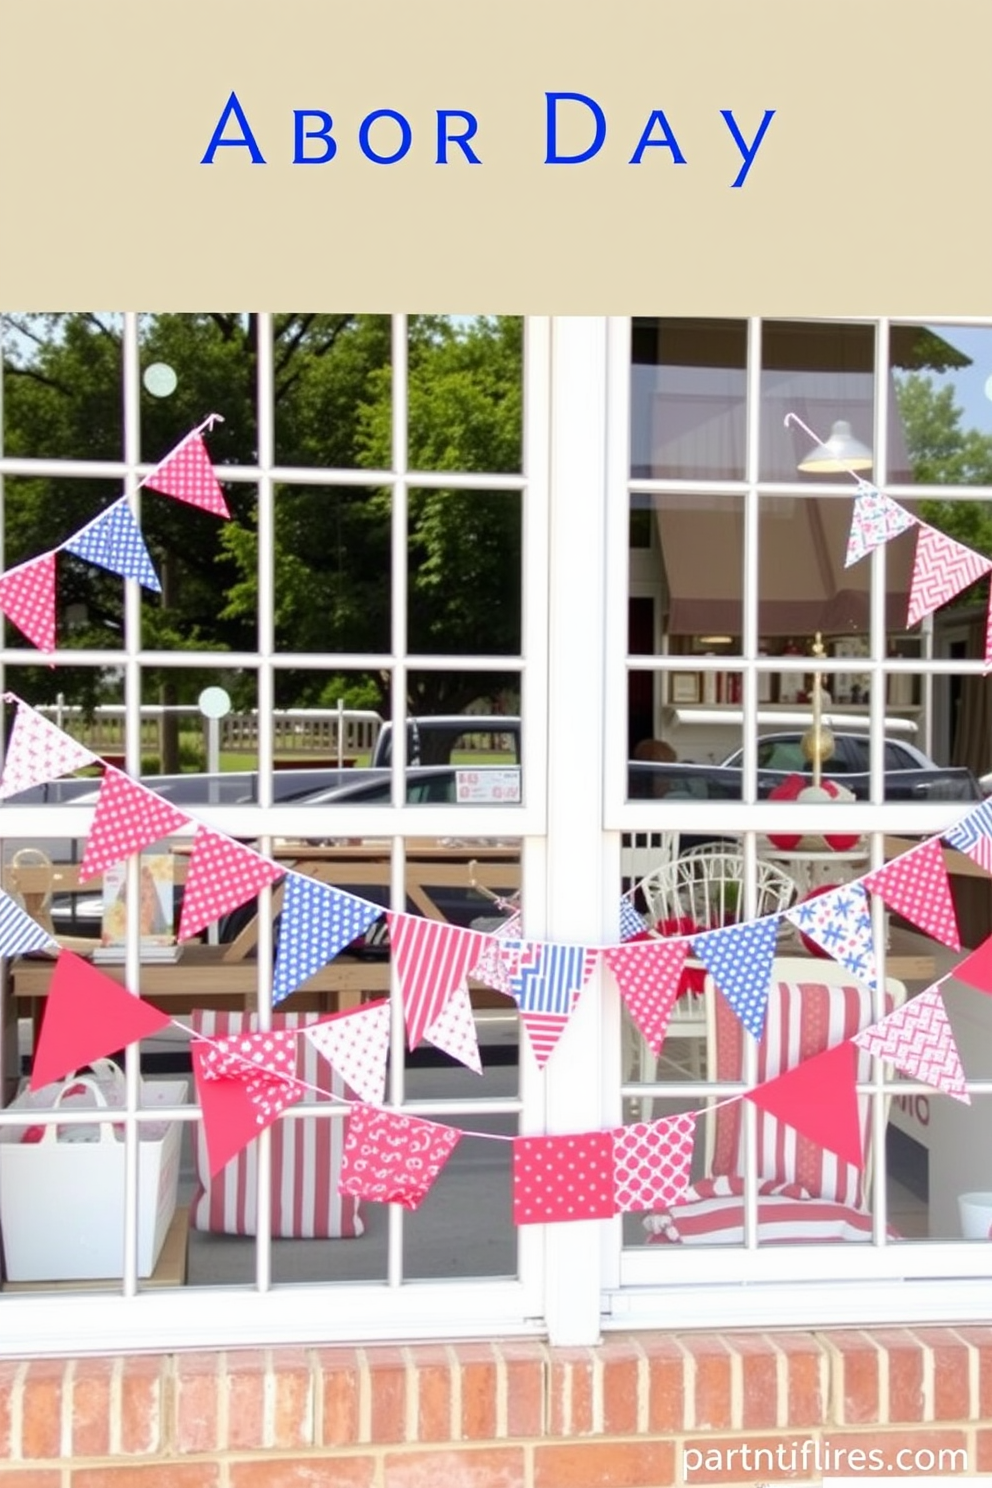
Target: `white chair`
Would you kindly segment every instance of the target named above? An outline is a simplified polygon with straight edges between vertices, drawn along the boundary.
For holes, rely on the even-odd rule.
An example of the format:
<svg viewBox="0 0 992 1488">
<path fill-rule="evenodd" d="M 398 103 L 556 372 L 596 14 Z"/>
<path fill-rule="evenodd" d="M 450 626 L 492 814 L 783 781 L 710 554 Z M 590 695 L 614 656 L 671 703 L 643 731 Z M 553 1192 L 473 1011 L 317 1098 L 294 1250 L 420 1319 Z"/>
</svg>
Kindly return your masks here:
<svg viewBox="0 0 992 1488">
<path fill-rule="evenodd" d="M 625 895 L 635 889 L 640 880 L 657 868 L 674 860 L 678 856 L 680 833 L 672 831 L 624 833 L 622 841 L 621 854 L 621 893 Z"/>
</svg>

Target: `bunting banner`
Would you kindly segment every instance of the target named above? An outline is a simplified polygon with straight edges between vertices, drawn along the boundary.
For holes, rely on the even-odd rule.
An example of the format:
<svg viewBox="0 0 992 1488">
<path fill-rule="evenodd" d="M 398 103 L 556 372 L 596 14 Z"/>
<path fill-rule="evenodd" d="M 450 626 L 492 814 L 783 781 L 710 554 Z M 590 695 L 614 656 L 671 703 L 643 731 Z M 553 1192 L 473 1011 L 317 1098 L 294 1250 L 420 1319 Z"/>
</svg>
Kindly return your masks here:
<svg viewBox="0 0 992 1488">
<path fill-rule="evenodd" d="M 230 513 L 201 435 L 198 431 L 188 436 L 141 482 L 145 487 L 226 519 L 230 519 Z"/>
<path fill-rule="evenodd" d="M 324 1058 L 361 1100 L 373 1105 L 381 1105 L 385 1095 L 387 1064 L 389 1054 L 391 1013 L 388 999 L 380 999 L 360 1007 L 339 1012 L 303 1028 L 303 1034 L 320 1055 Z"/>
<path fill-rule="evenodd" d="M 909 1000 L 871 1027 L 853 1036 L 853 1042 L 875 1057 L 892 1062 L 898 1070 L 966 1104 L 972 1103 L 966 1087 L 966 1079 L 939 985 L 935 985 Z"/>
<path fill-rule="evenodd" d="M 396 912 L 387 912 L 392 954 L 402 992 L 408 1045 L 412 1051 L 420 1044 L 427 1028 L 437 1020 L 455 989 L 468 975 L 469 967 L 478 961 L 486 937 L 481 933 L 443 922 Z"/>
<path fill-rule="evenodd" d="M 766 1113 L 790 1126 L 822 1148 L 835 1153 L 844 1161 L 860 1169 L 864 1166 L 863 1136 L 857 1089 L 857 1050 L 853 1042 L 848 1039 L 814 1056 L 746 1093 L 744 1097 Z"/>
<path fill-rule="evenodd" d="M 308 876 L 288 871 L 285 882 L 273 984 L 273 1004 L 277 1005 L 337 956 L 339 952 L 358 938 L 383 914 L 382 908 Z"/>
<path fill-rule="evenodd" d="M 43 651 L 53 651 L 56 646 L 55 596 L 56 556 L 53 551 L 39 556 L 0 575 L 0 609 L 35 647 Z"/>
<path fill-rule="evenodd" d="M 8 692 L 4 695 L 7 702 L 16 702 L 16 713 L 9 740 L 0 785 L 0 799 L 8 798 L 36 785 L 49 782 L 87 766 L 102 763 L 98 757 L 64 731 L 48 721 L 43 715 Z"/>
<path fill-rule="evenodd" d="M 695 954 L 712 976 L 715 984 L 744 1026 L 756 1040 L 761 1038 L 764 1026 L 780 921 L 779 916 L 769 916 L 752 921 L 729 925 L 694 937 L 692 943 Z"/>
<path fill-rule="evenodd" d="M 154 592 L 161 592 L 161 585 L 149 555 L 140 529 L 126 497 L 122 497 L 64 543 L 61 550 L 71 553 L 89 563 L 134 580 Z"/>
<path fill-rule="evenodd" d="M 302 1099 L 305 1088 L 302 1082 L 263 1071 L 253 1071 L 250 1077 L 219 1076 L 210 1061 L 214 1041 L 198 1038 L 190 1042 L 190 1053 L 202 1119 L 210 1173 L 213 1178 L 262 1131 L 273 1124 L 284 1109 Z"/>
<path fill-rule="evenodd" d="M 53 935 L 31 916 L 7 893 L 0 891 L 0 955 L 12 957 L 51 947 L 55 948 L 57 944 Z"/>
<path fill-rule="evenodd" d="M 543 1068 L 567 1025 L 581 992 L 595 968 L 599 950 L 561 944 L 526 941 L 503 941 L 500 950 L 507 964 L 512 995 L 517 1004 L 533 1052 L 539 1066 Z"/>
<path fill-rule="evenodd" d="M 106 765 L 98 796 L 92 824 L 78 871 L 79 882 L 84 882 L 156 842 L 187 827 L 192 819 L 163 798 L 114 767 Z"/>
<path fill-rule="evenodd" d="M 36 1090 L 121 1049 L 170 1026 L 172 1017 L 128 991 L 125 987 L 73 952 L 62 948 L 58 956 L 45 1001 L 45 1009 L 30 1077 L 30 1089 Z"/>
<path fill-rule="evenodd" d="M 844 566 L 850 567 L 873 550 L 916 524 L 917 520 L 913 515 L 875 487 L 859 479 L 855 500 Z"/>
<path fill-rule="evenodd" d="M 944 842 L 970 857 L 992 876 L 992 802 L 986 800 L 979 804 L 957 823 L 942 834 Z"/>
<path fill-rule="evenodd" d="M 519 939 L 521 932 L 521 915 L 517 912 L 512 914 L 493 931 L 487 934 L 479 957 L 470 968 L 469 974 L 483 984 L 509 997 L 513 996 L 509 979 L 509 968 L 500 951 L 500 942 Z"/>
<path fill-rule="evenodd" d="M 478 1075 L 482 1075 L 483 1071 L 476 1026 L 467 983 L 463 981 L 455 989 L 437 1018 L 425 1031 L 424 1037 L 426 1041 L 464 1065 Z"/>
<path fill-rule="evenodd" d="M 409 1210 L 418 1209 L 460 1140 L 461 1133 L 455 1129 L 421 1119 L 363 1105 L 352 1107 L 347 1121 L 342 1168 L 338 1187 L 341 1194 L 388 1203 L 397 1203 Z"/>
<path fill-rule="evenodd" d="M 623 895 L 620 901 L 620 937 L 622 942 L 626 942 L 632 938 L 643 933 L 647 927 L 646 921 L 637 910 L 628 895 Z"/>
<path fill-rule="evenodd" d="M 685 1112 L 672 1117 L 617 1127 L 612 1130 L 615 1200 L 616 1213 L 656 1210 L 676 1202 L 688 1188 L 696 1125 L 696 1112 Z"/>
<path fill-rule="evenodd" d="M 906 629 L 911 628 L 992 569 L 992 561 L 924 523 L 919 523 Z"/>
<path fill-rule="evenodd" d="M 203 928 L 254 897 L 261 889 L 282 876 L 285 870 L 252 849 L 201 825 L 197 830 L 189 862 L 177 939 L 181 941 L 190 938 Z"/>
<path fill-rule="evenodd" d="M 920 929 L 953 949 L 961 949 L 961 943 L 949 879 L 939 839 L 931 838 L 864 876 L 860 881 L 868 892 L 879 895 L 891 910 L 909 920 Z"/>
<path fill-rule="evenodd" d="M 613 974 L 621 995 L 633 1021 L 655 1057 L 661 1052 L 671 1015 L 680 990 L 680 981 L 689 948 L 689 941 L 657 939 L 602 949 L 603 958 Z"/>
<path fill-rule="evenodd" d="M 612 1132 L 603 1131 L 559 1136 L 517 1137 L 513 1139 L 513 1218 L 516 1225 L 610 1218 L 616 1213 L 613 1144 Z"/>
<path fill-rule="evenodd" d="M 992 936 L 990 936 L 953 969 L 953 977 L 980 991 L 992 994 Z"/>
<path fill-rule="evenodd" d="M 811 898 L 807 898 L 785 911 L 785 917 L 835 960 L 871 989 L 877 986 L 877 973 L 872 936 L 870 908 L 866 892 L 859 879 Z"/>
</svg>

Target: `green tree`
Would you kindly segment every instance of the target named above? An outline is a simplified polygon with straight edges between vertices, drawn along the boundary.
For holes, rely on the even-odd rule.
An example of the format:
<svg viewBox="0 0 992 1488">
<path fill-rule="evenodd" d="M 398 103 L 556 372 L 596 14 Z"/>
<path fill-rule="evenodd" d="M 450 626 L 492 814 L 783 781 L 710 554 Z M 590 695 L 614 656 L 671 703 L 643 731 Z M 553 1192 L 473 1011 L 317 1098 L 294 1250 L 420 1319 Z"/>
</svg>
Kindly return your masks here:
<svg viewBox="0 0 992 1488">
<path fill-rule="evenodd" d="M 918 484 L 971 486 L 992 485 L 992 436 L 963 427 L 964 414 L 951 385 L 937 386 L 930 375 L 912 371 L 898 378 L 896 385 L 898 407 L 914 479 Z M 919 503 L 921 519 L 960 542 L 980 552 L 992 555 L 992 510 L 987 502 L 975 501 L 926 501 Z M 971 602 L 987 591 L 987 582 L 968 591 L 957 603 Z"/>
</svg>

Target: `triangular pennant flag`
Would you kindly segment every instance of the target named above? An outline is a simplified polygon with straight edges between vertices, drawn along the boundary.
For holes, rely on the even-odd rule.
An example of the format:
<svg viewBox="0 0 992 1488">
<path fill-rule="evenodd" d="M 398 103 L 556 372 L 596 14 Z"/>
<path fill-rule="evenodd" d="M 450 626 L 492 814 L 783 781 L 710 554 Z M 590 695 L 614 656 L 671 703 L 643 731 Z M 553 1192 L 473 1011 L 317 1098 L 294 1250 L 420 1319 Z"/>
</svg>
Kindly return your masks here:
<svg viewBox="0 0 992 1488">
<path fill-rule="evenodd" d="M 63 544 L 63 549 L 94 565 L 133 579 L 154 592 L 161 592 L 161 586 L 144 542 L 143 536 L 126 498 L 122 497 Z"/>
<path fill-rule="evenodd" d="M 56 558 L 55 552 L 49 552 L 0 575 L 0 608 L 34 646 L 43 651 L 54 651 L 56 644 L 55 600 Z"/>
<path fill-rule="evenodd" d="M 657 1056 L 662 1048 L 671 1014 L 679 992 L 680 979 L 689 948 L 689 941 L 673 939 L 645 941 L 603 949 L 603 958 L 612 972 L 631 1017 L 653 1054 Z"/>
<path fill-rule="evenodd" d="M 468 975 L 469 968 L 482 953 L 485 935 L 444 922 L 402 913 L 389 912 L 387 916 L 392 954 L 402 991 L 408 1045 L 412 1050 L 420 1044 L 427 1028 L 435 1022 L 455 989 Z"/>
<path fill-rule="evenodd" d="M 618 1127 L 612 1129 L 616 1213 L 661 1209 L 677 1201 L 688 1187 L 694 1144 L 696 1113 L 687 1112 L 657 1120 Z"/>
<path fill-rule="evenodd" d="M 990 591 L 987 607 L 984 658 L 984 669 L 986 673 L 992 666 L 992 587 Z"/>
<path fill-rule="evenodd" d="M 971 1103 L 959 1053 L 947 1015 L 939 985 L 935 985 L 906 1002 L 876 1024 L 855 1035 L 853 1041 L 872 1055 L 890 1061 L 902 1072 L 966 1104 Z"/>
<path fill-rule="evenodd" d="M 97 1059 L 115 1052 L 170 1025 L 172 1017 L 129 992 L 126 988 L 74 953 L 63 949 L 58 957 L 51 979 L 30 1079 L 30 1089 L 38 1089 Z"/>
<path fill-rule="evenodd" d="M 507 964 L 500 951 L 500 942 L 518 939 L 521 931 L 521 918 L 519 912 L 514 912 L 496 928 L 485 935 L 483 948 L 478 958 L 469 969 L 469 974 L 478 981 L 508 996 L 512 996 Z"/>
<path fill-rule="evenodd" d="M 9 740 L 0 786 L 0 800 L 15 795 L 35 785 L 53 780 L 96 762 L 98 757 L 62 730 L 51 723 L 40 713 L 18 699 L 16 713 Z M 12 695 L 6 694 L 8 700 L 13 700 Z"/>
<path fill-rule="evenodd" d="M 992 561 L 924 523 L 920 523 L 910 593 L 907 628 L 912 627 L 992 569 Z"/>
<path fill-rule="evenodd" d="M 939 838 L 931 838 L 863 877 L 860 882 L 871 893 L 878 894 L 892 911 L 909 920 L 920 929 L 954 949 L 960 949 L 961 944 L 949 879 Z"/>
<path fill-rule="evenodd" d="M 197 432 L 189 436 L 146 477 L 143 483 L 145 487 L 228 519 L 230 513 L 202 438 Z"/>
<path fill-rule="evenodd" d="M 837 1154 L 843 1160 L 859 1168 L 864 1166 L 863 1138 L 857 1091 L 857 1050 L 851 1040 L 845 1040 L 746 1093 L 746 1098 L 770 1115 L 792 1127 L 821 1147 Z"/>
<path fill-rule="evenodd" d="M 694 937 L 692 944 L 696 955 L 713 977 L 714 982 L 746 1029 L 758 1040 L 762 1035 L 772 979 L 772 970 L 780 921 L 778 916 L 768 916 L 753 921 L 730 925 Z"/>
<path fill-rule="evenodd" d="M 196 1039 L 190 1043 L 190 1054 L 201 1112 L 210 1173 L 213 1178 L 263 1130 L 272 1125 L 286 1107 L 302 1099 L 306 1089 L 302 1082 L 262 1073 L 251 1080 L 211 1076 L 207 1062 L 212 1041 Z"/>
<path fill-rule="evenodd" d="M 880 545 L 916 524 L 917 519 L 904 508 L 873 486 L 859 479 L 844 566 L 849 567 Z"/>
<path fill-rule="evenodd" d="M 561 944 L 523 941 L 501 943 L 501 953 L 508 963 L 511 994 L 518 1003 L 521 1018 L 538 1065 L 543 1068 L 557 1043 L 596 964 L 599 950 Z"/>
<path fill-rule="evenodd" d="M 461 1137 L 456 1129 L 393 1111 L 358 1105 L 352 1108 L 347 1121 L 341 1170 L 338 1187 L 340 1193 L 386 1203 L 397 1203 L 409 1210 L 417 1209 L 427 1195 Z"/>
<path fill-rule="evenodd" d="M 463 1064 L 477 1074 L 483 1073 L 476 1027 L 467 984 L 463 981 L 454 989 L 441 1013 L 425 1031 L 425 1040 Z"/>
<path fill-rule="evenodd" d="M 967 957 L 954 968 L 953 977 L 980 991 L 992 994 L 992 935 L 984 941 Z"/>
<path fill-rule="evenodd" d="M 30 915 L 9 895 L 0 890 L 0 956 L 11 957 L 56 945 L 54 937 Z"/>
<path fill-rule="evenodd" d="M 948 844 L 970 857 L 988 873 L 992 875 L 992 801 L 983 801 L 953 826 L 942 834 Z"/>
<path fill-rule="evenodd" d="M 292 872 L 286 874 L 273 987 L 273 1004 L 277 1005 L 329 962 L 382 915 L 382 908 L 308 876 Z"/>
<path fill-rule="evenodd" d="M 877 970 L 874 952 L 869 904 L 866 892 L 859 880 L 799 902 L 785 912 L 785 917 L 870 989 L 874 989 L 877 983 Z"/>
<path fill-rule="evenodd" d="M 385 1096 L 386 1072 L 390 1043 L 390 1005 L 388 999 L 381 999 L 358 1008 L 347 1010 L 304 1027 L 302 1031 L 312 1045 L 361 1099 L 373 1105 L 381 1105 Z"/>
<path fill-rule="evenodd" d="M 238 1079 L 251 1084 L 260 1074 L 279 1080 L 296 1081 L 298 1029 L 294 1027 L 259 1031 L 245 1030 L 232 1034 L 212 1036 L 201 1060 L 204 1078 L 221 1079 Z"/>
<path fill-rule="evenodd" d="M 108 766 L 105 771 L 83 857 L 78 870 L 79 881 L 83 882 L 189 824 L 190 818 L 166 800 L 115 768 Z"/>
<path fill-rule="evenodd" d="M 626 941 L 633 937 L 642 933 L 647 927 L 644 919 L 637 910 L 628 895 L 623 895 L 620 901 L 620 935 L 621 941 Z"/>
<path fill-rule="evenodd" d="M 197 831 L 189 861 L 178 935 L 179 940 L 187 939 L 227 912 L 250 900 L 266 885 L 281 877 L 284 871 L 279 865 L 232 839 L 201 826 Z"/>
</svg>

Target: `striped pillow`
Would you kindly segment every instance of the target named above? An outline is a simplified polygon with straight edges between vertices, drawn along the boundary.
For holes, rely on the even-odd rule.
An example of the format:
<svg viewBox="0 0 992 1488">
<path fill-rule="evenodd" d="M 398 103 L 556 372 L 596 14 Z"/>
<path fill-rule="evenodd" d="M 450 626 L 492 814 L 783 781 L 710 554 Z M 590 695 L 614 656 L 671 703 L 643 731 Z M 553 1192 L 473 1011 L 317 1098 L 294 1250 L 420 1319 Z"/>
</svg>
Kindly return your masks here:
<svg viewBox="0 0 992 1488">
<path fill-rule="evenodd" d="M 271 1232 L 275 1238 L 354 1238 L 364 1233 L 359 1199 L 338 1194 L 345 1120 L 323 1116 L 279 1118 L 271 1128 Z M 196 1124 L 196 1186 L 189 1212 L 194 1229 L 234 1235 L 252 1235 L 256 1233 L 257 1143 L 253 1141 L 214 1178 L 210 1174 L 202 1122 Z M 351 1095 L 344 1083 L 306 1038 L 299 1038 L 296 1074 L 309 1085 L 340 1096 Z M 209 1038 L 258 1029 L 256 1014 L 196 1009 L 190 1018 L 193 1029 Z M 319 1020 L 320 1014 L 289 1013 L 272 1016 L 273 1029 L 292 1028 Z"/>
</svg>

